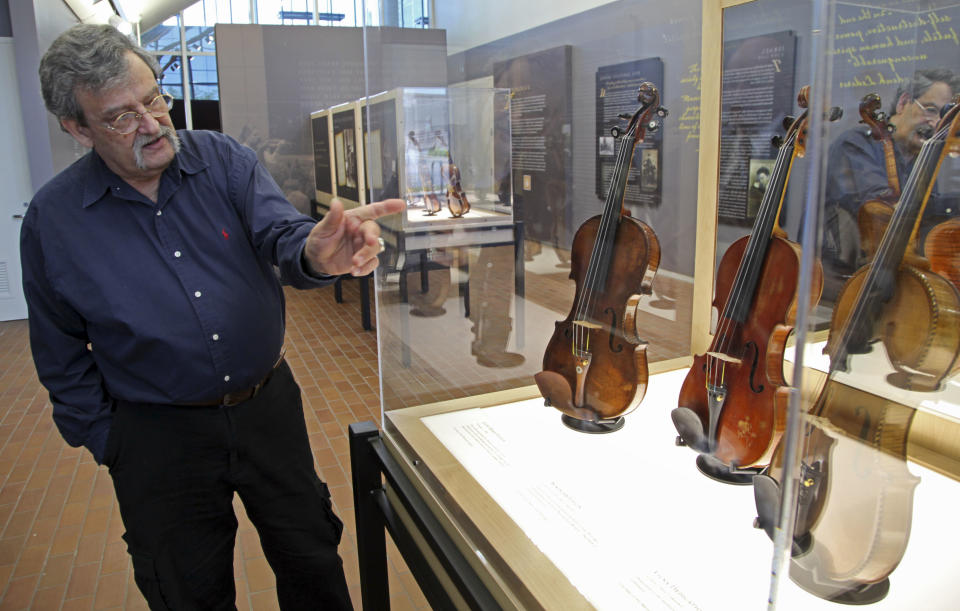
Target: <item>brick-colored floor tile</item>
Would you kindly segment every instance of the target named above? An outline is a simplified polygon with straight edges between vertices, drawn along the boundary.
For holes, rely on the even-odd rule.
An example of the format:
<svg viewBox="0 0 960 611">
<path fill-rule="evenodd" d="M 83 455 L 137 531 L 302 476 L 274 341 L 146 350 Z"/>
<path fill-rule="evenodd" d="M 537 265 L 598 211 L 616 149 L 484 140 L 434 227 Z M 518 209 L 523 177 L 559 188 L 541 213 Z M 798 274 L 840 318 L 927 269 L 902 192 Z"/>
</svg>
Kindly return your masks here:
<svg viewBox="0 0 960 611">
<path fill-rule="evenodd" d="M 126 575 L 122 573 L 116 573 L 111 575 L 107 575 L 100 578 L 97 587 L 95 596 L 94 607 L 97 610 L 108 609 L 122 605 L 126 598 L 126 594 L 127 584 Z"/>
<path fill-rule="evenodd" d="M 250 598 L 252 611 L 278 611 L 280 609 L 275 590 L 265 590 L 267 591 L 258 592 L 251 594 Z"/>
<path fill-rule="evenodd" d="M 30 576 L 11 580 L 8 585 L 7 590 L 2 602 L 4 610 L 10 610 L 11 611 L 30 608 L 36 589 L 39 578 L 38 574 Z"/>
<path fill-rule="evenodd" d="M 73 567 L 73 554 L 66 554 L 48 558 L 41 577 L 39 585 L 40 588 L 50 588 L 67 584 Z"/>
<path fill-rule="evenodd" d="M 59 609 L 64 597 L 66 586 L 62 584 L 57 586 L 44 588 L 37 590 L 32 603 L 32 608 L 38 610 L 52 610 Z"/>
<path fill-rule="evenodd" d="M 275 577 L 265 557 L 256 557 L 245 560 L 245 569 L 248 583 L 251 592 L 256 592 L 276 587 Z"/>
<path fill-rule="evenodd" d="M 98 575 L 98 567 L 97 563 L 90 563 L 85 565 L 80 565 L 74 566 L 67 588 L 67 599 L 82 597 L 92 597 L 95 593 Z"/>
</svg>

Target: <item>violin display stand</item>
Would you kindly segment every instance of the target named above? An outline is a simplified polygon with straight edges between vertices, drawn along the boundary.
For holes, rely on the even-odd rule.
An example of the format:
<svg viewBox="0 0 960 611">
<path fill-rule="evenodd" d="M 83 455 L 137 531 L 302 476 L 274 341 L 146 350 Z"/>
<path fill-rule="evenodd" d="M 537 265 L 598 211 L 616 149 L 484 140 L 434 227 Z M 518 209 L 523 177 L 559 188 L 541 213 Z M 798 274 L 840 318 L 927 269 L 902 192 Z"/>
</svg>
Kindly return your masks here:
<svg viewBox="0 0 960 611">
<path fill-rule="evenodd" d="M 592 434 L 602 434 L 614 432 L 620 430 L 625 425 L 625 419 L 621 416 L 616 418 L 597 421 L 588 421 L 575 418 L 566 414 L 562 414 L 561 419 L 564 425 L 575 431 Z"/>
<path fill-rule="evenodd" d="M 738 468 L 725 464 L 709 454 L 699 454 L 696 460 L 696 465 L 699 471 L 708 477 L 717 481 L 734 485 L 752 485 L 754 476 L 760 473 L 761 469 L 757 467 L 745 468 Z"/>
<path fill-rule="evenodd" d="M 876 583 L 856 584 L 849 582 L 838 582 L 818 580 L 814 571 L 801 567 L 793 562 L 790 569 L 791 580 L 802 589 L 817 597 L 830 602 L 853 605 L 867 605 L 882 601 L 890 591 L 890 581 L 888 577 Z"/>
</svg>

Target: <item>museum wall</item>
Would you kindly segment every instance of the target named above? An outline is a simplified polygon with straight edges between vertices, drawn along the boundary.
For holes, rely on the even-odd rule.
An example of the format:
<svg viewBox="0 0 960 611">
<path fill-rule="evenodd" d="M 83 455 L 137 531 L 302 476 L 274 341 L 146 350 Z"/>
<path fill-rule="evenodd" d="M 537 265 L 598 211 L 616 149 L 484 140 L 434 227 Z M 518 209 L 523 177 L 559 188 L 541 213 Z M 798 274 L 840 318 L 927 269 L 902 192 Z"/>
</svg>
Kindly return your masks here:
<svg viewBox="0 0 960 611">
<path fill-rule="evenodd" d="M 38 189 L 49 179 L 87 152 L 67 134 L 61 130 L 57 122 L 45 109 L 40 91 L 38 73 L 40 58 L 57 36 L 77 22 L 76 17 L 63 2 L 42 2 L 37 0 L 11 2 L 9 6 L 11 25 L 14 40 L 17 74 L 32 183 L 34 189 Z"/>
</svg>

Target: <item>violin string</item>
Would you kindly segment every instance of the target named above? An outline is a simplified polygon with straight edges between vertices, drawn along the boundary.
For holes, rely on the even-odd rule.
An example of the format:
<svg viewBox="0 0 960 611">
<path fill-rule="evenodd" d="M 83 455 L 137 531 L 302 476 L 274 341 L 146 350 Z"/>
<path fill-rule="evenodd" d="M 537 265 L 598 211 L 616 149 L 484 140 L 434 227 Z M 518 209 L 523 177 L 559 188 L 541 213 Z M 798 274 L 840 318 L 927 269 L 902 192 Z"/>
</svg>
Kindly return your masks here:
<svg viewBox="0 0 960 611">
<path fill-rule="evenodd" d="M 606 223 L 609 216 L 608 211 L 615 196 L 616 186 L 622 173 L 623 160 L 627 147 L 627 139 L 633 135 L 631 130 L 621 140 L 614 171 L 611 179 L 606 202 L 591 254 L 590 262 L 584 281 L 584 289 L 581 293 L 580 303 L 577 309 L 577 320 L 585 320 L 591 309 L 593 294 L 596 289 L 596 285 L 599 274 L 598 266 L 600 257 L 599 253 L 607 234 Z M 576 330 L 577 344 L 583 346 L 587 331 L 582 325 L 578 325 Z"/>
<path fill-rule="evenodd" d="M 728 314 L 741 299 L 750 297 L 744 294 L 748 288 L 756 288 L 746 286 L 748 278 L 745 268 L 746 264 L 756 258 L 755 253 L 764 239 L 770 240 L 772 236 L 758 236 L 756 230 L 769 224 L 773 227 L 776 219 L 769 218 L 778 214 L 780 202 L 786 189 L 786 175 L 789 170 L 789 160 L 792 156 L 798 128 L 791 131 L 779 149 L 773 172 L 759 210 L 752 234 L 741 260 L 736 277 L 723 311 L 719 313 L 718 326 L 715 337 L 720 339 L 715 343 L 713 352 L 725 354 L 733 339 L 733 327 L 736 323 Z M 717 385 L 717 381 L 722 379 L 725 371 L 726 361 L 707 354 L 708 370 L 707 383 Z M 780 177 L 784 178 L 782 188 L 775 191 L 774 187 L 781 184 Z"/>
<path fill-rule="evenodd" d="M 619 185 L 633 154 L 634 138 L 639 125 L 638 120 L 620 139 L 621 141 L 604 208 L 591 254 L 590 260 L 584 282 L 584 286 L 576 312 L 576 320 L 585 320 L 592 307 L 593 295 L 606 271 L 598 269 L 602 250 L 610 238 L 611 228 L 615 235 L 616 219 L 620 213 L 613 214 L 613 206 L 620 206 L 618 194 L 621 190 Z M 574 350 L 576 354 L 578 346 L 585 346 L 585 337 L 588 333 L 584 325 L 575 325 L 574 334 Z"/>
</svg>

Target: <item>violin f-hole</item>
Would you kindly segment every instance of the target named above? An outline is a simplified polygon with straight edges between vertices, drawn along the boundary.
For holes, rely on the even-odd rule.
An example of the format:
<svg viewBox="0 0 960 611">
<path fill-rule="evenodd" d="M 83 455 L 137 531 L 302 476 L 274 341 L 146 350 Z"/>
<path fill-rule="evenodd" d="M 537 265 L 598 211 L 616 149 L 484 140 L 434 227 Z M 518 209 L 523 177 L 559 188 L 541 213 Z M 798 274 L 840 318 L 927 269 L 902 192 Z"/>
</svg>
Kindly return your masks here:
<svg viewBox="0 0 960 611">
<path fill-rule="evenodd" d="M 618 317 L 616 311 L 611 307 L 604 309 L 604 313 L 609 315 L 611 319 L 610 323 L 609 344 L 610 350 L 615 353 L 622 352 L 623 348 L 621 343 L 614 344 L 614 340 L 618 326 Z"/>
<path fill-rule="evenodd" d="M 753 356 L 751 362 L 751 368 L 749 376 L 749 384 L 750 388 L 754 393 L 759 394 L 763 392 L 764 388 L 763 384 L 755 385 L 755 377 L 758 366 L 759 354 L 759 350 L 754 341 L 747 341 L 744 348 L 749 352 L 752 348 Z"/>
</svg>

